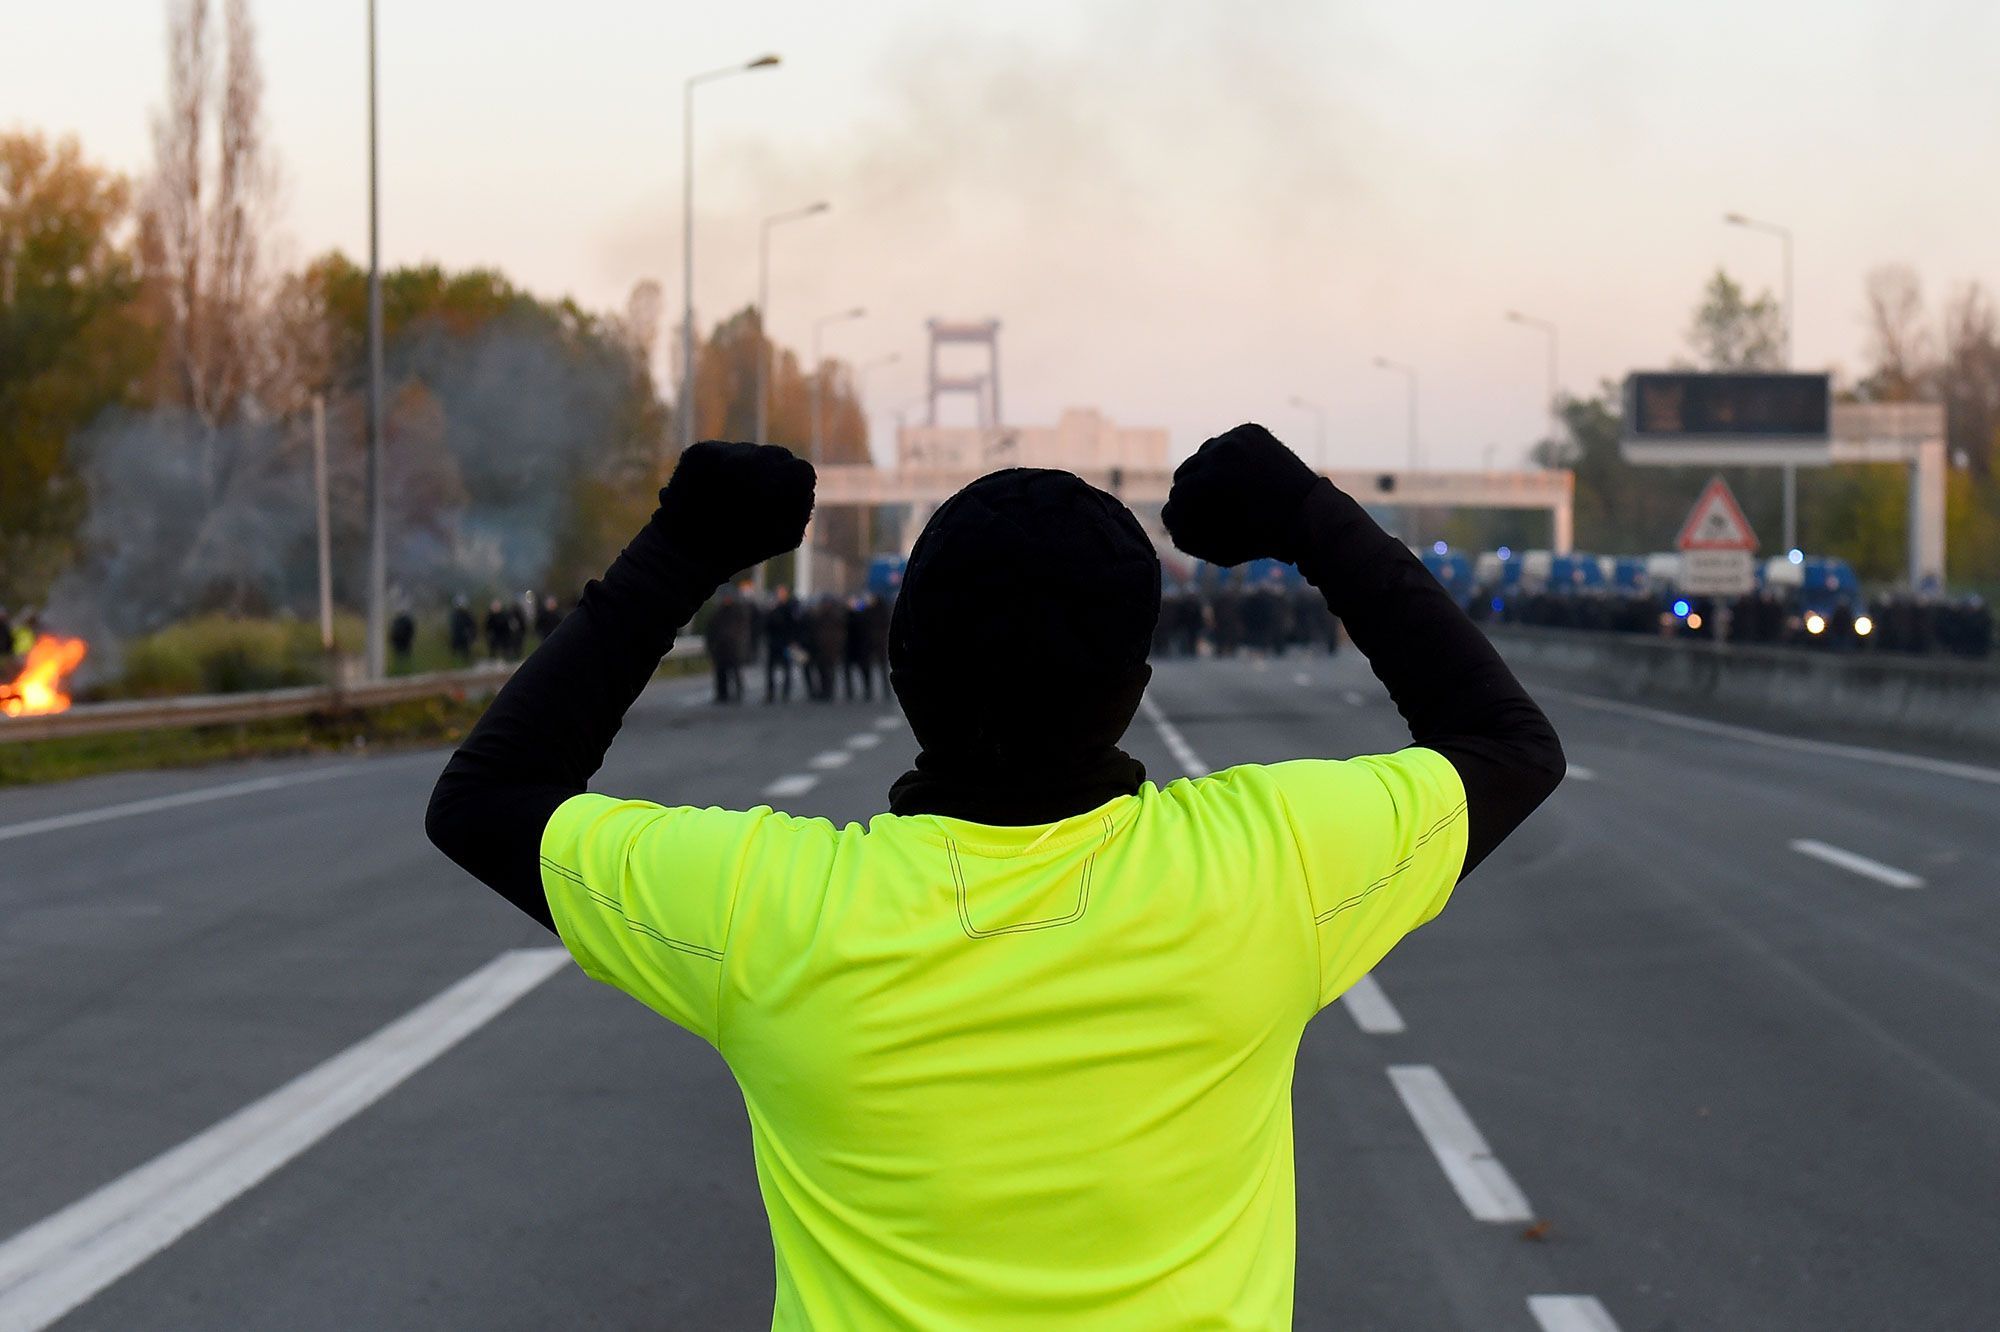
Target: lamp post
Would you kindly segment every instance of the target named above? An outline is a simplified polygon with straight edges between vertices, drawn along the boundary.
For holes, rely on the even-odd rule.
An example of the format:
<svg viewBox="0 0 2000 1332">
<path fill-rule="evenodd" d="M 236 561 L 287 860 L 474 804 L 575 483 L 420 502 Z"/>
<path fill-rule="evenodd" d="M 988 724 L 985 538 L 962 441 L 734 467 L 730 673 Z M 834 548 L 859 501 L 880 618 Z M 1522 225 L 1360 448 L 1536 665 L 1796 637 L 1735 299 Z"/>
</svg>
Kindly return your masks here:
<svg viewBox="0 0 2000 1332">
<path fill-rule="evenodd" d="M 1293 395 L 1290 400 L 1292 406 L 1309 412 L 1315 417 L 1316 429 L 1315 466 L 1316 470 L 1323 470 L 1326 466 L 1327 424 L 1327 414 L 1324 407 L 1299 395 Z"/>
<path fill-rule="evenodd" d="M 867 314 L 864 307 L 856 307 L 818 317 L 812 323 L 812 374 L 810 388 L 810 436 L 808 461 L 817 466 L 821 451 L 822 425 L 821 419 L 822 379 L 822 334 L 827 325 L 862 318 Z M 812 529 L 810 520 L 800 547 L 796 579 L 798 596 L 802 600 L 812 595 Z"/>
<path fill-rule="evenodd" d="M 722 78 L 779 65 L 779 56 L 768 54 L 750 61 L 693 75 L 684 80 L 683 113 L 684 137 L 683 168 L 683 275 L 682 366 L 680 408 L 680 442 L 683 450 L 693 445 L 695 432 L 694 411 L 695 358 L 692 298 L 693 266 L 693 94 L 696 86 Z"/>
<path fill-rule="evenodd" d="M 1724 223 L 1776 236 L 1781 242 L 1783 272 L 1781 366 L 1788 371 L 1792 367 L 1794 312 L 1793 263 L 1793 237 L 1789 227 L 1752 218 L 1740 213 L 1732 212 L 1724 215 Z M 1796 464 L 1787 463 L 1782 466 L 1783 488 L 1783 545 L 1787 551 L 1796 548 L 1797 474 Z"/>
<path fill-rule="evenodd" d="M 376 10 L 374 0 L 367 4 L 369 228 L 368 319 L 368 442 L 366 460 L 369 550 L 366 602 L 365 670 L 370 679 L 382 679 L 387 673 L 385 485 L 383 457 L 383 324 L 379 254 L 379 199 Z"/>
<path fill-rule="evenodd" d="M 1378 368 L 1399 372 L 1405 375 L 1407 383 L 1407 446 L 1409 467 L 1413 472 L 1420 467 L 1420 453 L 1418 439 L 1418 374 L 1414 366 L 1379 355 L 1374 358 L 1374 365 Z"/>
<path fill-rule="evenodd" d="M 755 442 L 768 444 L 768 377 L 775 354 L 775 343 L 771 336 L 769 310 L 769 249 L 771 228 L 786 222 L 799 220 L 827 212 L 831 206 L 827 201 L 819 201 L 806 206 L 770 215 L 762 220 L 760 242 L 758 312 L 760 330 L 765 341 L 757 361 Z"/>
<path fill-rule="evenodd" d="M 1508 309 L 1503 317 L 1511 323 L 1543 332 L 1547 338 L 1547 376 L 1546 399 L 1549 416 L 1550 436 L 1549 466 L 1553 466 L 1556 445 L 1561 433 L 1560 411 L 1558 405 L 1558 330 L 1555 322 Z"/>
</svg>

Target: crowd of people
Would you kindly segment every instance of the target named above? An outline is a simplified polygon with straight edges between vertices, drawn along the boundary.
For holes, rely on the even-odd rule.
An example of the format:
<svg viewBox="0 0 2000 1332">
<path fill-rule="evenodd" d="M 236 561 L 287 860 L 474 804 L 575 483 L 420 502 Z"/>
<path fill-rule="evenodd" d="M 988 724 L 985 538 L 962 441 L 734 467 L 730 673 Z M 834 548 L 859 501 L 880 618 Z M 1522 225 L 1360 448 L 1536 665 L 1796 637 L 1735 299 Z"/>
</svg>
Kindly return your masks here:
<svg viewBox="0 0 2000 1332">
<path fill-rule="evenodd" d="M 764 703 L 789 702 L 793 694 L 795 670 L 803 676 L 803 697 L 826 703 L 837 697 L 875 699 L 877 679 L 886 698 L 890 602 L 870 591 L 844 597 L 829 593 L 802 599 L 794 598 L 789 587 L 781 585 L 761 596 L 747 583 L 721 589 L 710 609 L 704 633 L 713 673 L 716 704 L 740 704 L 745 700 L 744 667 L 756 661 L 764 665 Z"/>
<path fill-rule="evenodd" d="M 1205 650 L 1226 658 L 1244 650 L 1279 657 L 1292 648 L 1333 653 L 1339 646 L 1338 624 L 1321 595 L 1308 584 L 1271 579 L 1247 584 L 1233 579 L 1174 584 L 1163 590 L 1160 616 L 1155 630 L 1153 652 L 1156 657 L 1194 656 Z"/>
</svg>

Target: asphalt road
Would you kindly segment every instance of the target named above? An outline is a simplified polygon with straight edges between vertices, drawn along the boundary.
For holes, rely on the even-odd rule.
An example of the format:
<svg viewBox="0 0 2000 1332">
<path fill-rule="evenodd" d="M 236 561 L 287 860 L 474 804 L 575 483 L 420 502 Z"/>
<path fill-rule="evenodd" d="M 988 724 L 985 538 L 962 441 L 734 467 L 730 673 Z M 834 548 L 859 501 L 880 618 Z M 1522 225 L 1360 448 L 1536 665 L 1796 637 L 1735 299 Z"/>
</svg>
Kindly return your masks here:
<svg viewBox="0 0 2000 1332">
<path fill-rule="evenodd" d="M 1994 777 L 1680 728 L 1565 695 L 1544 695 L 1578 772 L 1458 893 L 1451 907 L 1378 968 L 1380 1003 L 1330 1007 L 1306 1034 L 1295 1084 L 1299 1186 L 1297 1327 L 1351 1329 L 1974 1329 L 2000 1325 L 2000 845 Z M 550 937 L 433 853 L 419 827 L 436 753 L 134 774 L 0 794 L 0 1328 L 134 1328 L 760 1328 L 768 1325 L 772 1263 L 739 1095 L 711 1050 L 545 953 Z M 913 744 L 881 702 L 716 710 L 679 682 L 652 690 L 628 722 L 598 787 L 673 802 L 779 805 L 844 821 L 875 813 Z M 1128 745 L 1161 780 L 1204 766 L 1392 749 L 1404 736 L 1379 686 L 1353 657 L 1164 664 Z"/>
</svg>

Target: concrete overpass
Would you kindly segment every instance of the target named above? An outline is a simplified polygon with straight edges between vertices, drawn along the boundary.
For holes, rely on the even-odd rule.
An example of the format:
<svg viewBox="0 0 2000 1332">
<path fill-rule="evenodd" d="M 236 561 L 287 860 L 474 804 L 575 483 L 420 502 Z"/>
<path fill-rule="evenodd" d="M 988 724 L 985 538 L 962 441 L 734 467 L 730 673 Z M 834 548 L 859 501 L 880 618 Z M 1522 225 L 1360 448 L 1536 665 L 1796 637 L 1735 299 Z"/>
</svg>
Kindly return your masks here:
<svg viewBox="0 0 2000 1332">
<path fill-rule="evenodd" d="M 1467 471 L 1329 470 L 1324 473 L 1339 487 L 1368 505 L 1422 508 L 1490 508 L 1542 510 L 1552 515 L 1553 551 L 1568 554 L 1573 544 L 1574 473 L 1566 469 L 1516 471 Z M 914 511 L 905 538 L 911 540 L 932 507 L 992 468 L 876 467 L 864 464 L 829 464 L 818 467 L 818 507 L 910 505 Z M 1136 506 L 1159 505 L 1168 497 L 1172 469 L 1084 468 L 1074 470 L 1085 480 Z"/>
</svg>

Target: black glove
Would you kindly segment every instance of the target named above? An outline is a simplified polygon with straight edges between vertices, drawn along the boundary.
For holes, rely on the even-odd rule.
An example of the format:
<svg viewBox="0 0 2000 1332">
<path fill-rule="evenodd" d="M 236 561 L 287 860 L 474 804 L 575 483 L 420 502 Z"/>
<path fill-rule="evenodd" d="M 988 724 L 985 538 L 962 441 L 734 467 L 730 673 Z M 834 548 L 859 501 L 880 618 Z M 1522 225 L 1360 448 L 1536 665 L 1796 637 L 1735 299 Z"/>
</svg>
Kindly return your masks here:
<svg viewBox="0 0 2000 1332">
<path fill-rule="evenodd" d="M 1191 556 L 1225 568 L 1266 557 L 1290 560 L 1294 553 L 1285 548 L 1299 508 L 1319 477 L 1295 454 L 1260 424 L 1243 424 L 1207 441 L 1177 468 L 1161 518 L 1176 547 Z"/>
<path fill-rule="evenodd" d="M 814 504 L 815 472 L 812 465 L 779 446 L 703 441 L 685 450 L 660 497 L 660 509 L 654 520 L 675 548 L 720 582 L 736 572 L 800 546 Z"/>
</svg>

